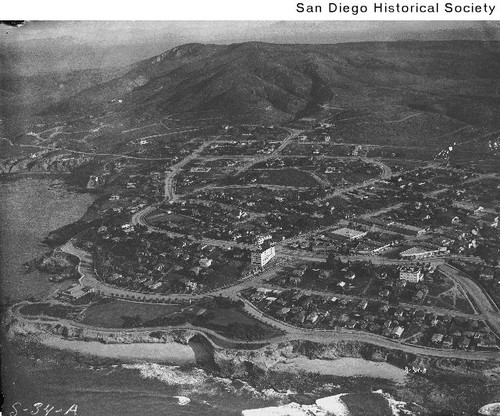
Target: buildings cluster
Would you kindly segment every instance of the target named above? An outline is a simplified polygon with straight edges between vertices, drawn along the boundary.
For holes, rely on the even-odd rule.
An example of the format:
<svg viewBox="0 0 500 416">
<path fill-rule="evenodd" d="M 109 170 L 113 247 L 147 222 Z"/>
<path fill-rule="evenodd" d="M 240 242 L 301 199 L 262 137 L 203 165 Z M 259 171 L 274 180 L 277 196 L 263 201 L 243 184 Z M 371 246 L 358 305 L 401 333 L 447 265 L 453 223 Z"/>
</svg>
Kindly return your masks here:
<svg viewBox="0 0 500 416">
<path fill-rule="evenodd" d="M 242 295 L 262 312 L 276 319 L 297 327 L 331 330 L 353 330 L 366 332 L 414 344 L 437 348 L 472 349 L 486 349 L 495 350 L 499 349 L 496 339 L 484 322 L 476 320 L 437 314 L 415 307 L 404 307 L 367 299 L 352 299 L 337 295 L 333 296 L 310 295 L 296 290 L 284 290 L 265 287 L 246 290 Z"/>
</svg>

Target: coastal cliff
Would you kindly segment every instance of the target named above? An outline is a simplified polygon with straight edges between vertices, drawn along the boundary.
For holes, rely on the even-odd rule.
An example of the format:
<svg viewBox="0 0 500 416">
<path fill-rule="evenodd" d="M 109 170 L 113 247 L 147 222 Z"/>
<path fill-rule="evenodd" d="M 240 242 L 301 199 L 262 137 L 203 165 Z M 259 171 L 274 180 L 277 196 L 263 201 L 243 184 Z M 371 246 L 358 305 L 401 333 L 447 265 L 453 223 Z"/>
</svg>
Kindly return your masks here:
<svg viewBox="0 0 500 416">
<path fill-rule="evenodd" d="M 324 344 L 301 340 L 272 344 L 253 350 L 246 350 L 220 347 L 198 330 L 167 328 L 160 330 L 112 330 L 96 329 L 45 317 L 31 319 L 20 317 L 10 310 L 3 322 L 7 335 L 22 343 L 30 343 L 29 351 L 36 349 L 37 345 L 76 352 L 87 360 L 122 362 L 150 362 L 186 364 L 209 364 L 205 368 L 213 375 L 233 380 L 242 380 L 258 391 L 268 391 L 286 396 L 291 401 L 303 404 L 312 404 L 315 398 L 351 391 L 370 391 L 375 388 L 390 392 L 397 399 L 410 403 L 428 403 L 431 410 L 447 409 L 451 412 L 459 410 L 461 404 L 448 398 L 455 397 L 451 393 L 459 391 L 469 401 L 467 410 L 475 411 L 493 398 L 486 386 L 499 378 L 500 371 L 497 364 L 414 356 L 400 351 L 392 351 L 367 344 L 332 340 Z M 428 369 L 426 374 L 415 372 L 409 375 L 406 369 Z M 338 371 L 343 366 L 347 374 Z M 415 414 L 433 414 L 424 412 Z"/>
</svg>

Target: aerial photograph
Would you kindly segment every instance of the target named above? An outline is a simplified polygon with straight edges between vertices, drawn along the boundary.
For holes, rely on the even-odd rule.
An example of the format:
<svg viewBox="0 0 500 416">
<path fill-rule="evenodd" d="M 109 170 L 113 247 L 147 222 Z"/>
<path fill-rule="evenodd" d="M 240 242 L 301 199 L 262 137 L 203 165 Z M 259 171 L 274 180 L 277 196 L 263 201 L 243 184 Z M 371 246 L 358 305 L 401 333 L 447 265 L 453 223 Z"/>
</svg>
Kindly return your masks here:
<svg viewBox="0 0 500 416">
<path fill-rule="evenodd" d="M 31 21 L 0 24 L 0 262 L 2 415 L 14 416 L 499 416 L 500 404 L 500 21 L 222 21 Z"/>
</svg>

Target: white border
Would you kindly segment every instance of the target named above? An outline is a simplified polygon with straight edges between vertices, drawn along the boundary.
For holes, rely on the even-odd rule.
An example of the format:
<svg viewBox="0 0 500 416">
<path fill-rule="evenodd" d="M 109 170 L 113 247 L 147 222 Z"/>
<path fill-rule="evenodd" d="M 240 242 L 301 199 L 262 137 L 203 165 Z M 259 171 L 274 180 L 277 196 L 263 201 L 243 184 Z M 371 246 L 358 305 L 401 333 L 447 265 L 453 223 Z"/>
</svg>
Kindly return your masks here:
<svg viewBox="0 0 500 416">
<path fill-rule="evenodd" d="M 500 20 L 500 3 L 496 0 L 364 0 L 302 1 L 302 3 L 322 6 L 322 13 L 300 13 L 296 11 L 298 1 L 294 0 L 138 0 L 82 0 L 78 1 L 58 0 L 3 0 L 0 12 L 1 20 L 201 20 L 352 20 L 470 20 Z M 372 8 L 374 3 L 428 6 L 439 2 L 439 13 L 375 13 Z M 496 6 L 492 15 L 484 12 L 464 13 L 448 13 L 444 11 L 446 2 L 461 6 Z M 366 5 L 369 10 L 365 13 L 329 13 L 329 2 L 345 6 Z"/>
</svg>

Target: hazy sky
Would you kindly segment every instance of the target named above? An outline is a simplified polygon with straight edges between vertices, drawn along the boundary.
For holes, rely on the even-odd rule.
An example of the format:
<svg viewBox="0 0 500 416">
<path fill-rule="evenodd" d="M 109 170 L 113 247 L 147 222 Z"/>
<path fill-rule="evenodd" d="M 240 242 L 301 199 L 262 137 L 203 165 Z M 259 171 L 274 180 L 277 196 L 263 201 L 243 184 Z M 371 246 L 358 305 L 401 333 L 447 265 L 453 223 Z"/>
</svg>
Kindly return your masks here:
<svg viewBox="0 0 500 416">
<path fill-rule="evenodd" d="M 122 67 L 159 54 L 179 45 L 196 42 L 225 44 L 252 41 L 279 43 L 335 43 L 369 41 L 424 40 L 500 40 L 500 22 L 433 21 L 157 21 L 31 21 L 20 27 L 0 27 L 0 61 L 8 62 L 4 70 L 14 74 L 33 75 L 40 73 L 67 71 L 77 69 Z"/>
<path fill-rule="evenodd" d="M 480 37 L 485 40 L 500 40 L 500 22 L 436 21 L 332 21 L 311 22 L 307 21 L 284 21 L 280 22 L 256 21 L 164 21 L 160 22 L 116 21 L 109 22 L 81 21 L 38 22 L 32 21 L 20 28 L 4 28 L 0 37 L 5 41 L 25 41 L 30 39 L 51 38 L 69 36 L 86 43 L 98 43 L 117 44 L 133 42 L 141 42 L 148 39 L 169 36 L 189 41 L 206 42 L 236 42 L 252 40 L 287 41 L 306 43 L 324 42 L 329 40 L 333 42 L 345 42 L 352 38 L 357 41 L 364 40 L 394 40 L 410 38 L 431 39 L 440 38 L 448 32 L 450 37 L 461 38 Z"/>
</svg>

